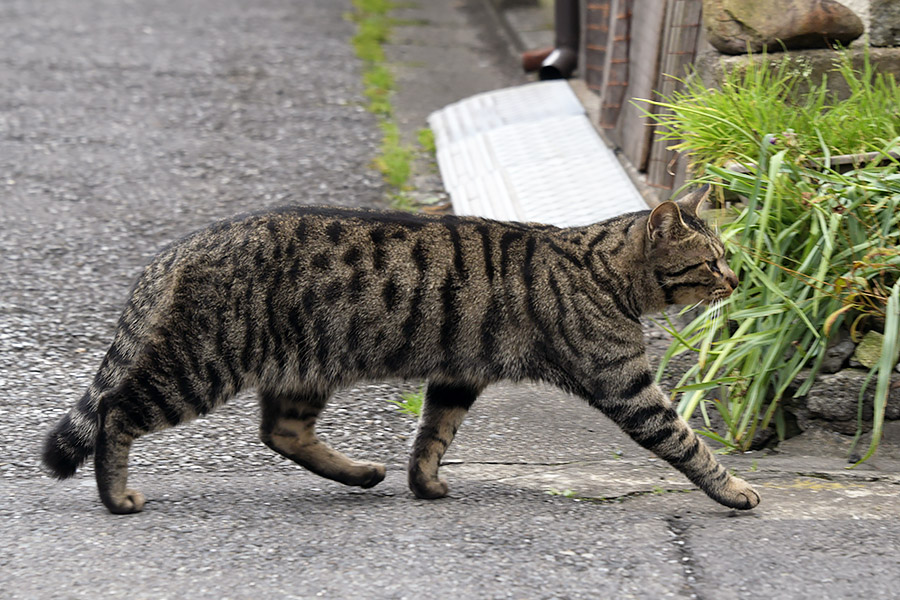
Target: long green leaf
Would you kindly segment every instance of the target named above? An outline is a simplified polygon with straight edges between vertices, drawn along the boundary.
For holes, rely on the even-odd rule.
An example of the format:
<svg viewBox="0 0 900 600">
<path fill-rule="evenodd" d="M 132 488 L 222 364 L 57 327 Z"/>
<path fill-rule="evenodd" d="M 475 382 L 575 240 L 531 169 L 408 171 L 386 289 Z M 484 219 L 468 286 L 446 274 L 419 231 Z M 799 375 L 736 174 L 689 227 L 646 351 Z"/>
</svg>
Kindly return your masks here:
<svg viewBox="0 0 900 600">
<path fill-rule="evenodd" d="M 900 356 L 900 281 L 893 286 L 892 292 L 888 300 L 885 327 L 885 332 L 880 360 L 878 364 L 878 376 L 874 401 L 874 409 L 872 439 L 867 452 L 854 466 L 866 461 L 873 455 L 879 444 L 882 435 L 885 409 L 890 388 L 892 371 Z"/>
</svg>

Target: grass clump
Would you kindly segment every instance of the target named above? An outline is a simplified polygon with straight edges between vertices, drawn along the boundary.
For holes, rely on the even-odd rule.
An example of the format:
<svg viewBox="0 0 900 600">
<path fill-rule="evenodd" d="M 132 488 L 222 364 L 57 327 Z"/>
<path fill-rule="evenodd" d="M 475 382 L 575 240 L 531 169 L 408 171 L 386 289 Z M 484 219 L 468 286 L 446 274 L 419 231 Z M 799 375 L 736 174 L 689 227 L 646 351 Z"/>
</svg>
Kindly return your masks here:
<svg viewBox="0 0 900 600">
<path fill-rule="evenodd" d="M 786 150 L 785 161 L 799 163 L 810 158 L 827 159 L 833 155 L 862 153 L 882 149 L 900 135 L 900 87 L 891 75 L 876 72 L 866 53 L 860 70 L 855 69 L 849 53 L 843 52 L 838 55 L 831 74 L 824 74 L 820 82 L 809 82 L 810 68 L 803 60 L 786 55 L 779 61 L 766 56 L 749 57 L 745 65 L 726 71 L 720 89 L 708 89 L 698 76 L 681 80 L 685 89 L 659 101 L 641 101 L 664 109 L 660 114 L 650 115 L 662 128 L 662 136 L 673 141 L 673 149 L 688 152 L 694 164 L 721 166 L 733 161 L 749 165 L 757 160 L 759 143 L 766 134 L 771 134 L 775 143 Z M 841 83 L 850 91 L 846 98 L 838 99 L 829 89 L 829 81 Z"/>
<path fill-rule="evenodd" d="M 355 0 L 353 4 L 356 11 L 353 19 L 357 22 L 358 28 L 356 35 L 352 38 L 352 44 L 358 57 L 362 60 L 373 63 L 383 63 L 385 59 L 382 45 L 390 38 L 391 22 L 388 16 L 391 6 L 389 2 L 382 0 Z"/>
<path fill-rule="evenodd" d="M 847 55 L 841 55 L 832 74 L 846 81 L 851 96 L 841 100 L 828 93 L 827 78 L 804 94 L 796 93 L 804 71 L 762 60 L 727 75 L 721 90 L 709 90 L 689 79 L 686 90 L 655 103 L 666 113 L 653 116 L 680 150 L 689 153 L 697 180 L 708 182 L 745 200 L 728 214 L 720 234 L 732 256 L 732 267 L 742 283 L 720 311 L 711 308 L 679 331 L 671 328 L 676 340 L 665 355 L 659 374 L 676 354 L 693 351 L 699 358 L 679 384 L 679 411 L 688 418 L 699 408 L 708 428 L 705 434 L 734 449 L 749 449 L 757 431 L 772 424 L 783 438 L 786 426 L 782 403 L 788 397 L 807 394 L 825 357 L 829 339 L 842 327 L 858 335 L 867 330 L 884 332 L 881 359 L 869 374 L 877 381 L 872 444 L 862 460 L 870 458 L 880 438 L 891 372 L 900 352 L 900 164 L 893 154 L 900 149 L 900 89 L 891 77 L 875 73 L 866 56 L 862 69 L 854 70 Z M 875 159 L 842 173 L 829 167 L 831 156 L 874 151 Z M 711 405 L 725 425 L 714 432 L 708 410 Z"/>
<path fill-rule="evenodd" d="M 397 189 L 402 189 L 406 185 L 411 173 L 411 162 L 414 156 L 414 151 L 412 147 L 402 143 L 397 125 L 389 121 L 382 121 L 381 126 L 383 137 L 380 152 L 374 161 L 376 166 L 382 173 L 387 183 Z"/>
<path fill-rule="evenodd" d="M 415 392 L 408 392 L 401 394 L 401 400 L 390 400 L 388 401 L 397 406 L 403 414 L 406 414 L 417 418 L 421 416 L 424 400 L 425 391 L 424 387 Z"/>
<path fill-rule="evenodd" d="M 393 75 L 387 66 L 382 64 L 376 64 L 366 70 L 363 75 L 363 81 L 365 86 L 364 94 L 369 101 L 367 108 L 370 112 L 384 118 L 392 118 L 393 110 L 391 102 L 391 95 L 394 89 L 394 80 Z"/>
<path fill-rule="evenodd" d="M 436 154 L 436 143 L 434 133 L 430 128 L 422 128 L 417 133 L 417 139 L 420 146 L 423 150 L 431 155 Z"/>
</svg>

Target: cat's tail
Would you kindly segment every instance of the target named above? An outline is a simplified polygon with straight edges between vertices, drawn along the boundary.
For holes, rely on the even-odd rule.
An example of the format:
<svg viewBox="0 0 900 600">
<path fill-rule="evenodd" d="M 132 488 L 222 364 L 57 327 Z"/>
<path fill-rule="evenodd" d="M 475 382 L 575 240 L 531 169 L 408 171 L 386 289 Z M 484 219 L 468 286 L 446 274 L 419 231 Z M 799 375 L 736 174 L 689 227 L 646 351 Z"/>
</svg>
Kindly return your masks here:
<svg viewBox="0 0 900 600">
<path fill-rule="evenodd" d="M 127 371 L 133 352 L 123 343 L 121 334 L 117 334 L 93 381 L 83 396 L 60 420 L 46 436 L 42 454 L 42 462 L 54 477 L 61 479 L 72 477 L 76 471 L 94 451 L 100 428 L 100 408 L 102 397 L 122 379 Z"/>
<path fill-rule="evenodd" d="M 42 462 L 54 477 L 61 479 L 72 477 L 80 465 L 93 453 L 99 430 L 99 399 L 100 391 L 93 384 L 70 411 L 61 419 L 45 438 L 42 457 Z"/>
<path fill-rule="evenodd" d="M 160 300 L 166 296 L 161 291 L 171 285 L 171 268 L 177 248 L 160 254 L 145 270 L 135 285 L 131 298 L 120 316 L 113 340 L 91 384 L 83 396 L 46 436 L 42 454 L 42 463 L 56 478 L 65 479 L 73 476 L 77 470 L 94 451 L 100 430 L 100 411 L 102 400 L 126 378 L 135 357 L 145 346 L 147 333 L 154 325 L 154 315 L 160 313 Z"/>
</svg>

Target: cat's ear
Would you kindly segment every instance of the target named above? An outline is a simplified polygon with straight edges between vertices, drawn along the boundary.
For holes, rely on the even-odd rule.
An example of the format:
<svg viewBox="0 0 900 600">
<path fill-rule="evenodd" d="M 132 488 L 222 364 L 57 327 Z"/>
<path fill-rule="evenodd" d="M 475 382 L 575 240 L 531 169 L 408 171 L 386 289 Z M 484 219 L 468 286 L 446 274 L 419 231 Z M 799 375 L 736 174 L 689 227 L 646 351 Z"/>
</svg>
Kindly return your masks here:
<svg viewBox="0 0 900 600">
<path fill-rule="evenodd" d="M 707 201 L 711 189 L 709 184 L 706 184 L 701 187 L 676 201 L 678 205 L 686 214 L 699 217 L 700 207 Z"/>
<path fill-rule="evenodd" d="M 664 236 L 670 235 L 676 230 L 686 228 L 681 215 L 681 210 L 675 202 L 667 201 L 660 204 L 652 210 L 647 223 L 647 235 L 651 241 L 655 241 Z"/>
</svg>

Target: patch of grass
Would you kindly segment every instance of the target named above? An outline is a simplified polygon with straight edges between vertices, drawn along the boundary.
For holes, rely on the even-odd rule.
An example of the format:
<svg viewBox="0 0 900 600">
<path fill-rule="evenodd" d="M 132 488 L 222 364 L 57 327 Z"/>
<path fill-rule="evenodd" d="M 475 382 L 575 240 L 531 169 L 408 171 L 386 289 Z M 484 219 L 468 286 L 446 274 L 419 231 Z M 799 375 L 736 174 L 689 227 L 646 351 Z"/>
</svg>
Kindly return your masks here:
<svg viewBox="0 0 900 600">
<path fill-rule="evenodd" d="M 354 11 L 346 16 L 348 20 L 354 21 L 357 25 L 357 31 L 351 41 L 357 55 L 361 60 L 371 63 L 382 63 L 385 59 L 382 45 L 390 39 L 391 25 L 389 13 L 393 6 L 391 0 L 353 0 Z"/>
<path fill-rule="evenodd" d="M 391 97 L 394 87 L 394 78 L 389 68 L 383 64 L 374 64 L 363 73 L 363 81 L 365 86 L 364 94 L 369 101 L 367 109 L 382 118 L 389 119 L 393 113 L 393 108 L 391 102 Z"/>
<path fill-rule="evenodd" d="M 880 150 L 900 135 L 900 88 L 891 75 L 876 72 L 865 54 L 861 70 L 854 70 L 849 52 L 838 53 L 830 78 L 826 73 L 821 82 L 811 82 L 809 91 L 801 94 L 798 89 L 808 81 L 809 66 L 786 53 L 777 60 L 767 56 L 749 57 L 745 65 L 727 71 L 719 89 L 708 89 L 698 76 L 692 76 L 682 81 L 685 89 L 659 101 L 637 100 L 663 110 L 657 114 L 647 114 L 661 126 L 663 137 L 673 141 L 673 149 L 689 152 L 693 164 L 722 166 L 732 161 L 747 164 L 757 161 L 759 144 L 765 134 L 771 134 L 779 149 L 786 149 L 784 161 L 798 164 L 809 158 L 826 159 L 830 156 Z M 849 97 L 839 100 L 829 90 L 828 80 L 843 80 L 850 91 Z"/>
<path fill-rule="evenodd" d="M 416 392 L 408 392 L 401 394 L 401 400 L 388 400 L 393 404 L 399 407 L 400 411 L 405 414 L 413 416 L 417 418 L 421 416 L 425 393 L 423 388 Z"/>
<path fill-rule="evenodd" d="M 688 81 L 686 91 L 658 103 L 667 113 L 653 117 L 691 158 L 697 181 L 708 182 L 744 199 L 722 226 L 721 235 L 741 284 L 723 306 L 710 308 L 678 332 L 659 368 L 660 377 L 670 359 L 681 352 L 696 352 L 699 361 L 685 374 L 675 392 L 680 394 L 679 411 L 688 418 L 700 407 L 708 429 L 704 434 L 733 449 L 748 449 L 757 430 L 773 424 L 782 439 L 786 426 L 781 403 L 789 396 L 799 397 L 807 394 L 825 357 L 829 339 L 840 328 L 884 331 L 882 361 L 871 370 L 877 378 L 873 442 L 864 460 L 872 455 L 880 437 L 891 371 L 900 350 L 900 162 L 888 154 L 900 150 L 900 90 L 892 77 L 874 73 L 867 59 L 860 71 L 855 71 L 844 54 L 834 69 L 852 91 L 849 100 L 834 99 L 827 91 L 827 80 L 804 95 L 795 94 L 802 72 L 760 62 L 728 75 L 721 90 L 710 90 Z M 831 155 L 875 151 L 878 159 L 844 174 L 828 168 Z M 725 427 L 712 431 L 707 406 L 719 413 Z M 803 384 L 795 383 L 802 370 L 808 373 Z M 742 169 L 725 168 L 736 161 Z"/>
<path fill-rule="evenodd" d="M 379 155 L 375 158 L 374 163 L 383 176 L 386 182 L 396 189 L 402 191 L 407 184 L 411 171 L 411 162 L 414 156 L 414 151 L 412 147 L 405 145 L 401 142 L 399 130 L 395 123 L 388 121 L 382 121 L 381 126 L 383 137 Z"/>
</svg>

